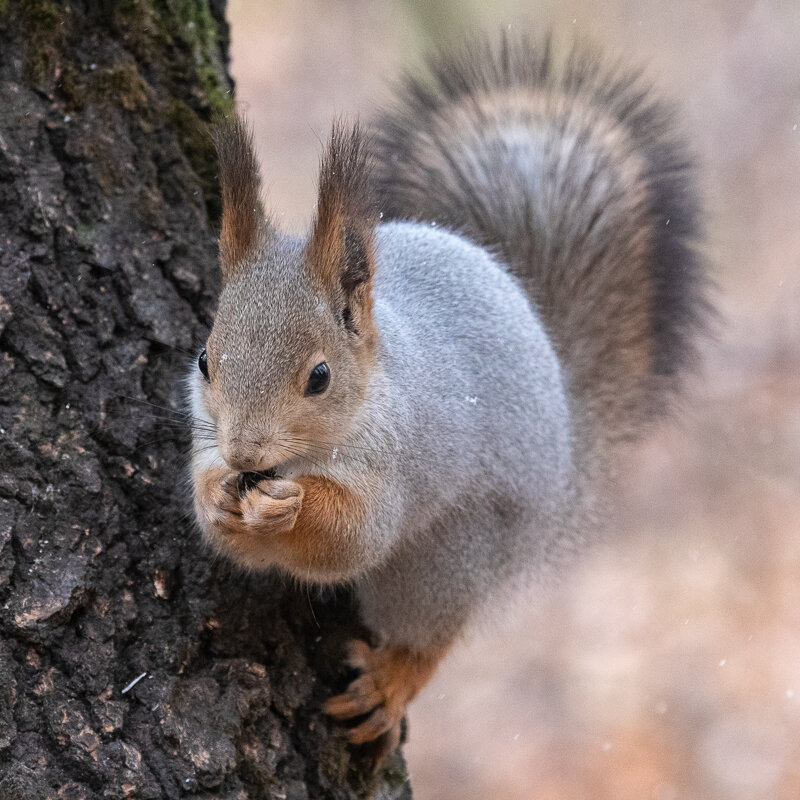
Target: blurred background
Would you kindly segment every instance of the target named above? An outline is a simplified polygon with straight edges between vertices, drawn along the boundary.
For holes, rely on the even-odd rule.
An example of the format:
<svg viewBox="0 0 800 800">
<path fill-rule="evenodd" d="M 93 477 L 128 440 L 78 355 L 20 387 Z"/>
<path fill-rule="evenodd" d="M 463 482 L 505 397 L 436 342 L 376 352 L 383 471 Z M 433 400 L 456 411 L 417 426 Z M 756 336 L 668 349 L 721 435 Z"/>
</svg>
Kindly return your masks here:
<svg viewBox="0 0 800 800">
<path fill-rule="evenodd" d="M 587 555 L 557 590 L 519 605 L 509 623 L 482 633 L 455 652 L 411 709 L 407 755 L 418 800 L 752 800 L 796 800 L 800 795 L 800 8 L 795 0 L 649 0 L 478 2 L 229 0 L 236 97 L 253 120 L 272 212 L 290 229 L 301 229 L 312 216 L 318 153 L 336 113 L 364 116 L 391 95 L 390 82 L 402 67 L 418 65 L 425 51 L 475 30 L 554 31 L 558 42 L 577 36 L 595 40 L 613 57 L 641 66 L 658 87 L 681 104 L 687 129 L 703 164 L 703 190 L 708 213 L 708 252 L 718 289 L 721 319 L 716 340 L 704 346 L 704 368 L 679 422 L 636 450 L 619 486 L 620 502 L 608 542 Z"/>
</svg>

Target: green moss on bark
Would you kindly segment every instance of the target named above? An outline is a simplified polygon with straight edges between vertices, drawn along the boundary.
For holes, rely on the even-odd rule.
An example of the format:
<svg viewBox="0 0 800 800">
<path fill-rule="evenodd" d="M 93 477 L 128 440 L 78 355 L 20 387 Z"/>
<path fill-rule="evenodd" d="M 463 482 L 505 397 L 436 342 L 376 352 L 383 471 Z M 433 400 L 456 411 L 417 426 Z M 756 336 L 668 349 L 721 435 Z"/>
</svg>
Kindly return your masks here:
<svg viewBox="0 0 800 800">
<path fill-rule="evenodd" d="M 88 82 L 88 95 L 92 100 L 112 104 L 132 112 L 148 105 L 148 88 L 133 60 L 123 63 L 117 63 L 108 68 L 98 70 L 91 72 Z"/>
<path fill-rule="evenodd" d="M 34 26 L 45 29 L 51 29 L 56 25 L 59 20 L 60 12 L 57 3 L 52 0 L 22 0 L 20 6 L 28 21 Z"/>
<path fill-rule="evenodd" d="M 8 23 L 18 28 L 24 44 L 26 80 L 39 91 L 62 100 L 64 111 L 74 115 L 90 105 L 112 107 L 136 114 L 149 130 L 165 124 L 174 131 L 203 191 L 211 220 L 218 220 L 220 212 L 216 171 L 216 157 L 206 129 L 213 116 L 231 113 L 234 103 L 225 64 L 228 35 L 225 19 L 212 9 L 211 0 L 115 0 L 89 12 L 84 2 L 60 3 L 56 0 L 0 0 L 8 13 Z M 90 12 L 97 37 L 110 37 L 120 46 L 113 51 L 88 49 L 77 36 Z M 153 57 L 164 52 L 170 53 L 170 60 Z M 77 61 L 73 56 L 76 47 L 81 56 Z M 171 98 L 165 105 L 161 98 Z"/>
<path fill-rule="evenodd" d="M 207 126 L 189 105 L 181 100 L 175 98 L 170 107 L 169 122 L 176 134 L 182 149 L 199 180 L 203 191 L 209 216 L 215 222 L 221 218 L 221 208 L 217 180 L 217 156 Z"/>
<path fill-rule="evenodd" d="M 182 77 L 185 81 L 189 73 L 193 73 L 192 78 L 202 87 L 204 100 L 207 105 L 209 117 L 215 113 L 228 113 L 234 106 L 225 72 L 225 66 L 221 57 L 225 37 L 211 11 L 209 0 L 185 0 L 153 6 L 143 0 L 122 0 L 113 6 L 113 24 L 124 36 L 139 60 L 146 63 L 151 52 L 166 46 L 172 46 L 185 50 L 188 56 L 188 63 Z"/>
<path fill-rule="evenodd" d="M 220 34 L 217 23 L 212 14 L 208 0 L 183 0 L 175 13 L 173 21 L 179 28 L 178 33 L 191 48 L 198 77 L 205 92 L 213 113 L 229 113 L 233 107 L 233 99 L 226 85 L 219 77 L 224 74 L 224 68 L 219 58 Z"/>
<path fill-rule="evenodd" d="M 8 1 L 6 11 L 16 10 L 25 34 L 26 47 L 24 70 L 29 80 L 35 84 L 41 84 L 54 73 L 58 62 L 58 53 L 63 41 L 63 32 L 61 24 L 64 20 L 64 12 L 54 0 L 17 0 L 13 7 Z"/>
</svg>

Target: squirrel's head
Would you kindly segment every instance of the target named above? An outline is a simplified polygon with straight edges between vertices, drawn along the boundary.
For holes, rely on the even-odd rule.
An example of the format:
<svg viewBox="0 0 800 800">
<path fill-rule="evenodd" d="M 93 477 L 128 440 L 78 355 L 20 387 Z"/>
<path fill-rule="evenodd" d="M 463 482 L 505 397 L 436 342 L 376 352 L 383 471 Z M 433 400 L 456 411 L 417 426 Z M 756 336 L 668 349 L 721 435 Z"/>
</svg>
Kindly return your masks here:
<svg viewBox="0 0 800 800">
<path fill-rule="evenodd" d="M 358 126 L 348 129 L 336 124 L 321 164 L 317 213 L 309 237 L 304 241 L 281 235 L 266 217 L 260 199 L 260 179 L 250 131 L 238 116 L 216 129 L 223 207 L 220 247 L 222 287 L 216 319 L 196 369 L 194 395 L 214 424 L 218 452 L 231 469 L 243 472 L 269 470 L 299 455 L 320 461 L 331 443 L 340 442 L 362 403 L 378 343 L 372 315 L 371 285 L 374 260 L 373 235 L 377 215 L 370 201 L 365 147 Z"/>
</svg>

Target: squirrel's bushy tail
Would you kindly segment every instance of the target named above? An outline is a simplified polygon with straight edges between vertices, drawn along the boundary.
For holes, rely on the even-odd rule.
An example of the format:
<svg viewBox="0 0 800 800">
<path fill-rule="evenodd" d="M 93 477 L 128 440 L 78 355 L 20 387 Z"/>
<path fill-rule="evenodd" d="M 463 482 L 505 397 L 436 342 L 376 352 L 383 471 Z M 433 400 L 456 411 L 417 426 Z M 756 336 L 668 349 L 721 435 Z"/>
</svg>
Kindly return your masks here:
<svg viewBox="0 0 800 800">
<path fill-rule="evenodd" d="M 473 43 L 458 53 L 432 59 L 429 80 L 407 79 L 400 102 L 377 119 L 374 132 L 374 177 L 384 217 L 435 222 L 460 232 L 496 252 L 526 287 L 552 337 L 566 374 L 571 397 L 595 444 L 632 438 L 667 408 L 683 368 L 692 359 L 695 335 L 706 309 L 698 251 L 698 212 L 690 157 L 672 125 L 670 109 L 652 99 L 636 77 L 602 65 L 592 53 L 576 49 L 565 59 L 555 59 L 548 44 L 511 43 L 507 36 L 496 49 L 485 43 Z"/>
</svg>

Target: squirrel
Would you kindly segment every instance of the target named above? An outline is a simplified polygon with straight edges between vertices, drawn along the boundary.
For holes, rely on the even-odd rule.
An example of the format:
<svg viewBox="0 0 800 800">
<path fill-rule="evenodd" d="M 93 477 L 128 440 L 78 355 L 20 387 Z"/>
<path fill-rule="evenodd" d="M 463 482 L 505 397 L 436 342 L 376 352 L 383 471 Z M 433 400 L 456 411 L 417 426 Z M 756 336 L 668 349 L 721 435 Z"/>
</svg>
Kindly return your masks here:
<svg viewBox="0 0 800 800">
<path fill-rule="evenodd" d="M 223 208 L 219 244 L 222 286 L 213 327 L 189 380 L 194 442 L 191 468 L 197 521 L 208 544 L 249 570 L 277 569 L 312 585 L 349 584 L 355 590 L 364 624 L 375 634 L 379 646 L 353 641 L 348 662 L 361 672 L 343 693 L 327 700 L 323 711 L 340 720 L 354 720 L 348 740 L 378 747 L 379 759 L 397 746 L 405 709 L 473 619 L 519 582 L 545 580 L 597 536 L 619 453 L 670 413 L 695 358 L 707 308 L 693 159 L 672 121 L 674 113 L 633 75 L 608 66 L 584 47 L 558 59 L 550 46 L 505 37 L 432 58 L 427 78 L 406 77 L 397 101 L 370 125 L 335 123 L 321 161 L 316 215 L 306 237 L 281 233 L 262 207 L 259 170 L 249 124 L 235 113 L 215 133 Z"/>
</svg>

